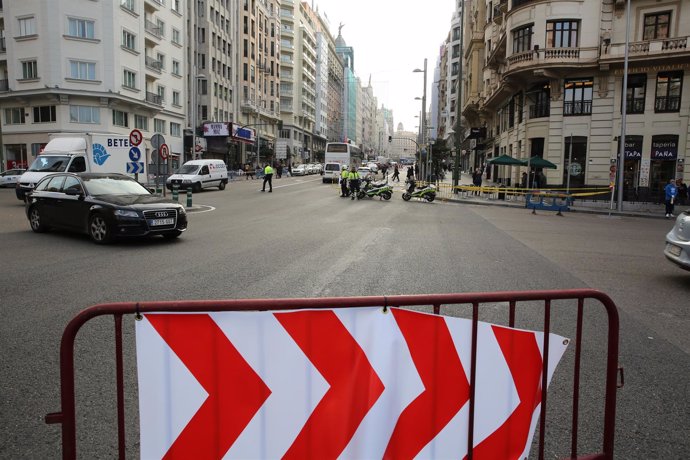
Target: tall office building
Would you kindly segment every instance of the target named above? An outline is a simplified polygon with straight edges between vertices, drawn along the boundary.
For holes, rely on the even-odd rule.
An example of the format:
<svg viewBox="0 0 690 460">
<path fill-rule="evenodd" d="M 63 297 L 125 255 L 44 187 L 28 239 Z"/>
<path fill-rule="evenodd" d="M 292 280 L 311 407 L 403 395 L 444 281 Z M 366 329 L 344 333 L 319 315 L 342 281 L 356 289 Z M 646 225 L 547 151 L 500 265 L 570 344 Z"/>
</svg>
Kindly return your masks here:
<svg viewBox="0 0 690 460">
<path fill-rule="evenodd" d="M 76 0 L 25 0 L 4 2 L 0 11 L 0 110 L 2 117 L 2 158 L 5 166 L 24 165 L 31 162 L 47 142 L 51 133 L 74 133 L 97 132 L 127 135 L 135 127 L 144 133 L 147 160 L 152 162 L 149 138 L 155 133 L 162 134 L 175 157 L 182 154 L 185 121 L 184 76 L 186 71 L 184 50 L 185 42 L 182 2 L 178 0 L 121 0 L 116 2 Z"/>
</svg>

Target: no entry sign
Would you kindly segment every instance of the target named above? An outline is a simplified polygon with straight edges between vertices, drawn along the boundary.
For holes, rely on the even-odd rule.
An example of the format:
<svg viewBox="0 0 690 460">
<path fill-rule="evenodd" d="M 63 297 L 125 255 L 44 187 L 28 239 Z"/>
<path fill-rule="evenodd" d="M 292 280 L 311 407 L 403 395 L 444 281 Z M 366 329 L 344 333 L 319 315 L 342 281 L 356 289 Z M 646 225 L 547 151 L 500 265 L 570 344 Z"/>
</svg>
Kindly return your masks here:
<svg viewBox="0 0 690 460">
<path fill-rule="evenodd" d="M 371 308 L 269 312 L 230 312 L 202 314 L 147 314 L 136 324 L 142 458 L 462 458 L 466 455 L 469 415 L 472 321 L 397 309 Z M 474 458 L 527 458 L 540 410 L 544 334 L 482 323 L 477 325 L 474 445 Z M 568 344 L 562 337 L 550 333 L 547 383 Z"/>
</svg>

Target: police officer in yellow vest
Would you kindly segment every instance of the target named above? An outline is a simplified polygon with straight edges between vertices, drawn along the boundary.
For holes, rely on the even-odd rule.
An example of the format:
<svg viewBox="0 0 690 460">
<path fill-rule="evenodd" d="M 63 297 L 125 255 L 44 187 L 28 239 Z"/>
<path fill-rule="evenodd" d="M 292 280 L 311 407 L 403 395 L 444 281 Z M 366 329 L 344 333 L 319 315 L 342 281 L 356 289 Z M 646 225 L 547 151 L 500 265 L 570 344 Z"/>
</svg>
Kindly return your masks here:
<svg viewBox="0 0 690 460">
<path fill-rule="evenodd" d="M 341 192 L 341 197 L 347 197 L 348 193 L 347 178 L 349 173 L 348 172 L 347 167 L 348 166 L 344 165 L 342 167 L 340 180 Z"/>
<path fill-rule="evenodd" d="M 271 164 L 266 164 L 265 168 L 264 169 L 264 179 L 262 188 L 261 192 L 265 192 L 266 183 L 268 182 L 269 186 L 269 193 L 272 192 L 272 182 L 273 168 L 269 165 Z"/>
<path fill-rule="evenodd" d="M 359 199 L 357 196 L 360 186 L 360 176 L 357 170 L 355 165 L 352 165 L 349 173 L 348 174 L 348 178 L 351 196 L 351 200 L 355 200 L 355 198 Z"/>
</svg>

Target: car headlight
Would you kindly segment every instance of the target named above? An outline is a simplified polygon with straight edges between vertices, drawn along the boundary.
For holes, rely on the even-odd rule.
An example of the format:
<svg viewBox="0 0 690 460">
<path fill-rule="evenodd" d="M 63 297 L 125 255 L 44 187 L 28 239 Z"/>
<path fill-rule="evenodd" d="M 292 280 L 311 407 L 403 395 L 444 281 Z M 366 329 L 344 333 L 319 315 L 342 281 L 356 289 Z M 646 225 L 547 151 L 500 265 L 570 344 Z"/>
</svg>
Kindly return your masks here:
<svg viewBox="0 0 690 460">
<path fill-rule="evenodd" d="M 114 215 L 116 216 L 123 217 L 132 217 L 136 218 L 140 216 L 139 215 L 136 211 L 130 210 L 118 209 L 114 211 Z"/>
<path fill-rule="evenodd" d="M 180 207 L 178 210 L 178 214 L 181 215 L 186 215 L 186 209 L 184 207 Z"/>
</svg>

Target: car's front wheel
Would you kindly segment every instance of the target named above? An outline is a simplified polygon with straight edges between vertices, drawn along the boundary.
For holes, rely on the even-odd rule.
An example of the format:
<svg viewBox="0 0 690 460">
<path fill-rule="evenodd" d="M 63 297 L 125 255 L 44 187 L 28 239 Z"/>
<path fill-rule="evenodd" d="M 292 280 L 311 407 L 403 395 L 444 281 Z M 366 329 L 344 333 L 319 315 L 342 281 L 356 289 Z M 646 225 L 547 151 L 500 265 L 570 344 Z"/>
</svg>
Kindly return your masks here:
<svg viewBox="0 0 690 460">
<path fill-rule="evenodd" d="M 89 222 L 89 235 L 94 242 L 98 244 L 105 244 L 111 241 L 111 232 L 106 220 L 101 214 L 95 214 L 90 217 Z"/>
<path fill-rule="evenodd" d="M 48 227 L 46 226 L 39 210 L 36 206 L 35 206 L 30 209 L 29 214 L 29 219 L 31 228 L 34 232 L 41 233 L 47 231 Z"/>
<path fill-rule="evenodd" d="M 179 237 L 182 233 L 181 231 L 177 230 L 174 231 L 166 233 L 164 233 L 163 236 L 166 239 L 175 239 Z"/>
</svg>

